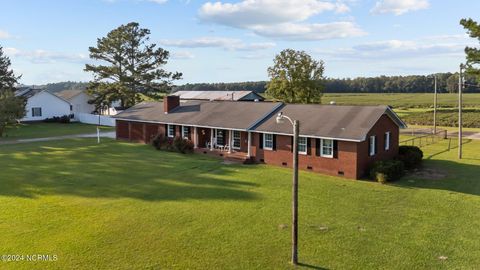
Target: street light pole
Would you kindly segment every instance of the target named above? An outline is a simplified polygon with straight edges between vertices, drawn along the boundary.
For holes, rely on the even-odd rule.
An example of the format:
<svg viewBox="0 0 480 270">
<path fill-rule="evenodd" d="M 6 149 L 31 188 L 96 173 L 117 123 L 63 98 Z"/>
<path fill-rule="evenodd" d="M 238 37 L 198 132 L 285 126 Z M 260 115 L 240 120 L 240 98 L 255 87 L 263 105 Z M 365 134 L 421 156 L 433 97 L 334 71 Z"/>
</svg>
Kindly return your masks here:
<svg viewBox="0 0 480 270">
<path fill-rule="evenodd" d="M 462 107 L 463 103 L 462 98 L 463 78 L 463 68 L 464 68 L 463 64 L 460 64 L 459 81 L 459 86 L 458 90 L 459 94 L 458 103 L 459 110 L 458 115 L 459 119 L 458 120 L 459 129 L 458 134 L 458 159 L 462 159 L 462 111 Z"/>
<path fill-rule="evenodd" d="M 281 112 L 277 115 L 276 122 L 279 124 L 285 122 L 282 120 L 287 119 L 292 124 L 293 128 L 293 168 L 292 191 L 292 255 L 292 261 L 291 261 L 294 266 L 298 265 L 298 146 L 299 130 L 300 124 L 298 120 L 293 120 L 287 116 L 286 116 Z"/>
<path fill-rule="evenodd" d="M 437 132 L 436 126 L 437 126 L 436 122 L 437 106 L 437 77 L 438 76 L 434 75 L 434 107 L 433 124 L 434 126 L 433 133 L 435 136 Z"/>
<path fill-rule="evenodd" d="M 297 266 L 298 262 L 298 148 L 299 126 L 299 121 L 294 119 L 293 126 L 294 139 L 293 142 L 293 174 L 292 197 L 292 264 Z"/>
</svg>

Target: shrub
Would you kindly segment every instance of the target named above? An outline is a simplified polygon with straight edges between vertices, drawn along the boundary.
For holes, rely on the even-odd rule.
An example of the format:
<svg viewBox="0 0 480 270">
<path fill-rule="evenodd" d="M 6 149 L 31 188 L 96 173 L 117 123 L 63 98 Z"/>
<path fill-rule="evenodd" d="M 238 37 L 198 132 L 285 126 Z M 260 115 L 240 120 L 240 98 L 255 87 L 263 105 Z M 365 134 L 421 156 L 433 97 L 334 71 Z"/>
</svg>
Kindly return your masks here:
<svg viewBox="0 0 480 270">
<path fill-rule="evenodd" d="M 49 123 L 70 123 L 71 117 L 67 115 L 64 115 L 60 117 L 56 116 L 49 118 L 44 119 L 43 121 Z"/>
<path fill-rule="evenodd" d="M 193 151 L 193 144 L 191 141 L 178 137 L 174 139 L 166 137 L 162 135 L 157 135 L 152 139 L 151 143 L 152 145 L 153 146 L 158 150 L 174 151 L 182 153 L 192 153 Z"/>
<path fill-rule="evenodd" d="M 402 161 L 398 160 L 388 160 L 384 161 L 378 161 L 374 163 L 370 171 L 371 178 L 381 183 L 393 181 L 400 179 L 404 173 L 404 165 Z"/>
<path fill-rule="evenodd" d="M 423 156 L 423 152 L 419 147 L 415 146 L 400 146 L 399 149 L 399 154 L 397 158 L 399 160 L 403 162 L 406 169 L 411 169 L 415 168 L 421 165 L 422 160 Z"/>
</svg>

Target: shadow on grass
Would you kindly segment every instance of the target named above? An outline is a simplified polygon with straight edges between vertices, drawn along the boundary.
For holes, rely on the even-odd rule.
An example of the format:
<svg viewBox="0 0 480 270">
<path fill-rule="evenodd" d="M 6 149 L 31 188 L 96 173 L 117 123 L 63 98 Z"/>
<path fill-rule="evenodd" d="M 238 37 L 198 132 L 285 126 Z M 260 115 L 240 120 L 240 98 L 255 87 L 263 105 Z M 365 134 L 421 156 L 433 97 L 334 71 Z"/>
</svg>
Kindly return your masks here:
<svg viewBox="0 0 480 270">
<path fill-rule="evenodd" d="M 298 265 L 299 266 L 303 268 L 311 269 L 322 270 L 328 270 L 328 268 L 320 267 L 322 266 L 317 266 L 305 263 L 299 262 Z"/>
<path fill-rule="evenodd" d="M 408 175 L 399 181 L 392 183 L 392 185 L 408 188 L 415 188 L 436 189 L 475 195 L 480 195 L 480 166 L 461 163 L 445 160 L 424 160 L 424 168 L 446 174 L 445 177 L 438 178 L 432 177 L 426 177 L 420 178 L 413 175 Z"/>
<path fill-rule="evenodd" d="M 147 145 L 130 144 L 111 141 L 97 145 L 93 140 L 69 140 L 44 143 L 40 146 L 35 144 L 30 144 L 11 146 L 2 146 L 0 153 L 0 196 L 14 196 L 26 198 L 32 198 L 43 195 L 66 195 L 97 198 L 131 198 L 149 201 L 201 199 L 218 200 L 250 200 L 257 199 L 258 195 L 248 190 L 258 185 L 247 176 L 237 173 L 240 165 L 222 165 L 219 160 L 210 158 L 157 151 Z M 251 170 L 243 166 L 241 172 Z"/>
</svg>

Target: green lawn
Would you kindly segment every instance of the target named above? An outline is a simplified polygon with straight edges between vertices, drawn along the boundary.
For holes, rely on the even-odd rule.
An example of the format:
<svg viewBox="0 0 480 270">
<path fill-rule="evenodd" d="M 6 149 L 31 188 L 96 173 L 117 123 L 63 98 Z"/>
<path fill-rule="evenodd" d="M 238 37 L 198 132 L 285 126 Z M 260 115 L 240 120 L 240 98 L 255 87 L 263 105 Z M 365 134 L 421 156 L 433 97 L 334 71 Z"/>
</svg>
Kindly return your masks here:
<svg viewBox="0 0 480 270">
<path fill-rule="evenodd" d="M 23 139 L 38 138 L 67 135 L 95 133 L 96 131 L 96 125 L 92 125 L 80 123 L 71 123 L 67 124 L 57 123 L 45 123 L 41 122 L 39 123 L 25 123 L 7 127 L 6 131 L 0 139 L 1 140 L 10 140 Z M 115 129 L 111 127 L 106 127 L 102 126 L 100 131 L 112 131 Z"/>
<path fill-rule="evenodd" d="M 1 237 L 0 254 L 58 254 L 57 262 L 0 262 L 1 269 L 289 269 L 290 227 L 286 229 L 279 225 L 290 223 L 291 174 L 288 169 L 259 165 L 223 165 L 217 160 L 198 155 L 184 155 L 153 150 L 151 146 L 107 140 L 98 146 L 92 138 L 41 143 L 0 146 L 0 229 Z M 466 141 L 463 161 L 455 160 L 456 150 L 444 152 L 447 141 L 426 148 L 426 165 L 448 175 L 443 179 L 429 180 L 411 176 L 393 184 L 383 185 L 366 181 L 355 181 L 305 172 L 300 173 L 300 204 L 299 259 L 306 269 L 476 269 L 480 261 L 480 142 Z M 445 261 L 438 256 L 447 256 Z"/>
</svg>

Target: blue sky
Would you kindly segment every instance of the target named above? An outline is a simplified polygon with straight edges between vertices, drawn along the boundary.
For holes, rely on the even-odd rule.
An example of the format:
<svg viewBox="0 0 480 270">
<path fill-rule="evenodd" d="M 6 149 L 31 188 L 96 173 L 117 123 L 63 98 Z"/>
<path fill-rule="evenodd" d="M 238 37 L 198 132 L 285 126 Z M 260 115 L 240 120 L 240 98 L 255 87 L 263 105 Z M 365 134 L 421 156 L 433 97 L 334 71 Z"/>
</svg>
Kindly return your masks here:
<svg viewBox="0 0 480 270">
<path fill-rule="evenodd" d="M 13 67 L 17 74 L 22 74 L 21 84 L 39 84 L 69 80 L 78 81 L 88 81 L 92 76 L 82 70 L 88 61 L 88 46 L 95 46 L 97 38 L 102 37 L 119 25 L 134 21 L 151 30 L 151 41 L 171 51 L 171 58 L 166 67 L 169 71 L 182 71 L 184 79 L 177 84 L 192 82 L 224 82 L 264 80 L 268 79 L 266 70 L 271 64 L 275 54 L 286 48 L 305 50 L 315 58 L 325 60 L 325 75 L 329 77 L 345 77 L 420 74 L 455 71 L 464 57 L 463 48 L 467 45 L 478 45 L 478 41 L 469 38 L 459 23 L 460 18 L 469 17 L 479 21 L 480 1 L 462 0 L 451 1 L 443 0 L 243 0 L 228 1 L 172 0 L 84 0 L 80 1 L 32 0 L 0 1 L 0 44 L 11 58 Z"/>
</svg>

